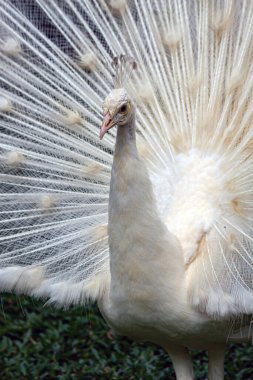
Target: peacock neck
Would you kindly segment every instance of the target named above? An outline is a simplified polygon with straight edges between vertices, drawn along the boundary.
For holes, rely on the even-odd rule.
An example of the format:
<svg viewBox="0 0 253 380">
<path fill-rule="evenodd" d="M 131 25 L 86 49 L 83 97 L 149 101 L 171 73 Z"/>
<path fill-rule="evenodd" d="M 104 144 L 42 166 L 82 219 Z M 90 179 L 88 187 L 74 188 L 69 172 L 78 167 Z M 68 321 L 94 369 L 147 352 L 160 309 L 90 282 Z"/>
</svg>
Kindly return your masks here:
<svg viewBox="0 0 253 380">
<path fill-rule="evenodd" d="M 115 255 L 119 257 L 122 250 L 121 243 L 122 239 L 126 239 L 131 246 L 133 246 L 136 238 L 137 231 L 131 227 L 139 223 L 139 228 L 147 216 L 148 210 L 150 211 L 154 204 L 152 188 L 146 168 L 139 156 L 136 145 L 136 138 L 135 117 L 134 115 L 125 126 L 118 126 L 111 178 L 109 204 L 109 240 L 111 257 Z M 126 245 L 125 249 L 128 249 Z"/>
<path fill-rule="evenodd" d="M 128 121 L 128 123 L 123 126 L 118 126 L 117 131 L 116 143 L 115 147 L 114 158 L 114 162 L 121 157 L 124 156 L 126 150 L 132 151 L 131 152 L 131 154 L 135 156 L 139 156 L 138 155 L 136 144 L 136 136 L 135 117 L 135 113 L 134 111 L 131 117 Z"/>
<path fill-rule="evenodd" d="M 158 265 L 157 255 L 163 255 L 166 257 L 165 262 L 169 258 L 172 271 L 180 273 L 179 278 L 183 267 L 182 255 L 177 241 L 173 235 L 168 232 L 158 213 L 151 182 L 145 165 L 139 155 L 136 147 L 135 128 L 135 122 L 133 117 L 131 124 L 118 127 L 116 143 L 111 177 L 109 207 L 109 222 L 108 224 L 112 288 L 121 284 L 123 289 L 129 288 L 131 283 L 134 289 L 137 280 L 139 286 L 149 282 L 151 278 L 150 270 L 150 266 L 145 266 L 144 262 L 154 262 Z M 155 282 L 158 274 L 154 272 L 154 280 Z M 174 256 L 175 260 L 171 257 Z"/>
<path fill-rule="evenodd" d="M 142 210 L 143 213 L 146 209 L 144 199 L 141 189 L 145 186 L 145 195 L 151 194 L 150 195 L 148 200 L 150 205 L 152 191 L 151 184 L 149 180 L 147 171 L 143 163 L 138 154 L 136 143 L 135 115 L 134 115 L 125 126 L 118 126 L 111 177 L 109 207 L 109 226 L 115 223 L 119 227 L 119 220 L 114 220 L 114 216 L 118 217 L 120 213 L 126 217 L 120 218 L 120 224 L 127 224 L 128 218 L 138 216 L 138 211 Z M 145 179 L 146 184 L 140 184 Z"/>
</svg>

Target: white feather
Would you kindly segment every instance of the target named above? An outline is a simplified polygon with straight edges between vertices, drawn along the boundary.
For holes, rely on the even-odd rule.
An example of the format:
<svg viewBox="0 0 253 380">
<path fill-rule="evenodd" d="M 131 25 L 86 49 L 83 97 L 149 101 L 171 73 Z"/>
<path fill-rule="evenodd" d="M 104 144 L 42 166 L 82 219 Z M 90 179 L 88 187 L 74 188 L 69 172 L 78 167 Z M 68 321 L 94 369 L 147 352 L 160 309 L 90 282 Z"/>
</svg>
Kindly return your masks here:
<svg viewBox="0 0 253 380">
<path fill-rule="evenodd" d="M 28 293 L 34 296 L 48 298 L 50 302 L 67 306 L 92 300 L 110 304 L 111 279 L 107 224 L 108 203 L 115 129 L 111 129 L 102 142 L 98 139 L 102 116 L 102 103 L 112 88 L 113 79 L 112 58 L 120 53 L 136 58 L 138 66 L 127 86 L 127 91 L 137 106 L 137 144 L 151 178 L 159 219 L 177 239 L 181 248 L 175 249 L 175 265 L 166 269 L 171 308 L 162 310 L 160 317 L 173 313 L 168 330 L 172 336 L 179 323 L 181 332 L 187 334 L 182 326 L 187 323 L 212 338 L 205 321 L 223 320 L 253 313 L 253 117 L 252 107 L 253 93 L 253 7 L 251 1 L 185 1 L 117 0 L 106 1 L 54 0 L 33 2 L 33 13 L 29 11 L 29 2 L 12 2 L 0 0 L 0 66 L 1 70 L 0 125 L 0 246 L 0 287 L 4 290 Z M 177 278 L 175 267 L 180 271 L 183 307 L 175 298 Z M 145 233 L 140 217 L 135 215 L 140 225 L 131 230 Z M 179 308 L 187 316 L 178 322 L 176 312 Z M 128 247 L 128 241 L 123 235 L 119 237 L 122 247 Z M 135 268 L 141 277 L 148 267 L 145 261 L 142 272 L 138 272 L 139 262 Z M 230 339 L 240 339 L 236 330 Z M 119 264 L 132 266 L 124 260 Z M 147 243 L 143 235 L 143 248 Z M 186 373 L 192 373 L 188 366 Z"/>
</svg>

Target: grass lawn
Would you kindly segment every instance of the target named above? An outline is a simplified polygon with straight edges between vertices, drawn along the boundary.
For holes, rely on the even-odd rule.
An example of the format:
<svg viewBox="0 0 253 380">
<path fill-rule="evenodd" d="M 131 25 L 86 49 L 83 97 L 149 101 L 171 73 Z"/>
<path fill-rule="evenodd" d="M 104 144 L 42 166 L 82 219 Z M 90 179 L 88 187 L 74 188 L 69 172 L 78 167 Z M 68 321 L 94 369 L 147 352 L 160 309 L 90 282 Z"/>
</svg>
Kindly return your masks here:
<svg viewBox="0 0 253 380">
<path fill-rule="evenodd" d="M 1 298 L 0 327 L 1 340 L 0 345 L 0 380 L 35 380 L 50 379 L 69 380 L 73 379 L 96 380 L 119 380 L 131 380 L 176 379 L 171 363 L 164 351 L 154 345 L 134 343 L 125 338 L 112 338 L 109 329 L 101 317 L 96 307 L 77 308 L 69 310 L 56 310 L 50 307 L 44 307 L 42 303 L 27 298 L 4 294 Z M 227 351 L 225 367 L 225 380 L 253 379 L 253 346 L 249 344 L 231 346 Z M 206 379 L 207 369 L 207 357 L 205 352 L 192 351 L 198 379 Z"/>
</svg>

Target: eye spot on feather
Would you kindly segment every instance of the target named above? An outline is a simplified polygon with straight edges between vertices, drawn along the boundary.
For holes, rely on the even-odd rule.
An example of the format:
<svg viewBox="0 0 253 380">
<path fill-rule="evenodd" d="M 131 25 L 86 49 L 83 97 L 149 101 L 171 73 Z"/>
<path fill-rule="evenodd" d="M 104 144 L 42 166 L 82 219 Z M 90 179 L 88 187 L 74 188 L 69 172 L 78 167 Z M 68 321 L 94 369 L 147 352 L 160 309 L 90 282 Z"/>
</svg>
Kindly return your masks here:
<svg viewBox="0 0 253 380">
<path fill-rule="evenodd" d="M 14 291 L 17 293 L 24 293 L 28 292 L 33 291 L 43 283 L 44 277 L 44 268 L 41 266 L 10 266 L 1 269 L 1 278 L 0 280 L 2 289 L 9 291 Z"/>
<path fill-rule="evenodd" d="M 33 289 L 39 286 L 42 282 L 44 278 L 44 268 L 41 266 L 37 266 L 35 267 L 28 268 L 30 267 L 28 267 L 24 269 L 17 282 L 16 287 L 18 289 L 22 289 L 20 288 L 27 289 Z"/>
<path fill-rule="evenodd" d="M 9 56 L 17 56 L 22 53 L 22 49 L 21 45 L 19 41 L 12 37 L 8 37 L 3 43 L 0 47 L 0 50 L 5 54 Z"/>
<path fill-rule="evenodd" d="M 175 32 L 170 32 L 163 35 L 162 39 L 164 47 L 170 51 L 171 53 L 176 51 L 179 46 L 181 41 L 182 41 L 182 33 L 179 31 L 173 31 Z"/>
<path fill-rule="evenodd" d="M 19 152 L 15 151 L 11 151 L 6 154 L 5 159 L 6 163 L 11 166 L 14 167 L 19 165 L 25 161 L 25 158 L 23 154 Z"/>
<path fill-rule="evenodd" d="M 244 212 L 244 207 L 243 207 L 241 202 L 239 198 L 238 197 L 234 198 L 231 202 L 232 209 L 233 209 L 235 213 L 241 216 L 243 216 Z"/>
<path fill-rule="evenodd" d="M 78 111 L 68 109 L 70 110 L 65 110 L 64 114 L 59 114 L 55 117 L 58 122 L 68 127 L 72 127 L 76 125 L 81 125 L 84 120 L 83 118 Z"/>
<path fill-rule="evenodd" d="M 92 52 L 88 52 L 80 56 L 78 62 L 79 66 L 85 70 L 92 72 L 93 72 L 96 70 L 98 62 L 97 60 L 97 56 Z"/>
<path fill-rule="evenodd" d="M 104 167 L 99 163 L 91 163 L 87 165 L 82 169 L 82 173 L 84 176 L 93 177 L 102 173 L 103 173 Z"/>
<path fill-rule="evenodd" d="M 107 238 L 108 234 L 108 224 L 102 224 L 97 226 L 96 226 L 93 231 L 93 237 L 95 241 L 100 240 Z"/>
<path fill-rule="evenodd" d="M 242 69 L 241 68 L 239 69 L 237 68 L 233 70 L 229 81 L 227 85 L 227 91 L 228 95 L 232 93 L 234 91 L 240 88 L 245 82 L 247 75 L 247 70 L 246 68 Z"/>
<path fill-rule="evenodd" d="M 118 13 L 123 13 L 125 10 L 127 6 L 127 0 L 110 0 L 109 3 L 109 4 L 113 11 L 116 11 Z"/>
<path fill-rule="evenodd" d="M 229 2 L 227 6 L 222 10 L 217 11 L 217 12 L 212 21 L 211 26 L 218 40 L 220 40 L 223 36 L 229 29 L 231 25 L 233 20 L 234 14 L 233 2 Z"/>
<path fill-rule="evenodd" d="M 40 200 L 40 205 L 44 210 L 49 209 L 55 207 L 56 203 L 56 202 L 55 198 L 51 195 L 45 194 L 44 196 L 43 194 Z"/>
<path fill-rule="evenodd" d="M 0 97 L 0 112 L 8 112 L 12 111 L 13 107 L 11 100 L 4 97 Z"/>
</svg>

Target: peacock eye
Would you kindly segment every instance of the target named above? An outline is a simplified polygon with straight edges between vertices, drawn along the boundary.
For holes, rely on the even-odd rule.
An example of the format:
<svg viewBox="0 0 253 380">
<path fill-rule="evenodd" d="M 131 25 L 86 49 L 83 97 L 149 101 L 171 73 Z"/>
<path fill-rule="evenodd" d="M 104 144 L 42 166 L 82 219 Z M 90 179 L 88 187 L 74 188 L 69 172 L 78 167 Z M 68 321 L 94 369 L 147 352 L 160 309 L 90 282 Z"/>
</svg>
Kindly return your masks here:
<svg viewBox="0 0 253 380">
<path fill-rule="evenodd" d="M 123 114 L 127 112 L 127 105 L 125 104 L 123 105 L 119 108 L 119 113 L 122 113 Z"/>
</svg>

